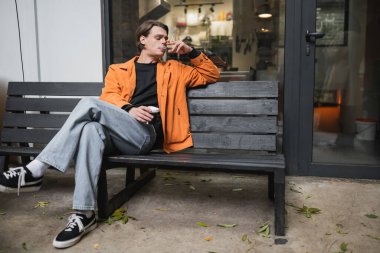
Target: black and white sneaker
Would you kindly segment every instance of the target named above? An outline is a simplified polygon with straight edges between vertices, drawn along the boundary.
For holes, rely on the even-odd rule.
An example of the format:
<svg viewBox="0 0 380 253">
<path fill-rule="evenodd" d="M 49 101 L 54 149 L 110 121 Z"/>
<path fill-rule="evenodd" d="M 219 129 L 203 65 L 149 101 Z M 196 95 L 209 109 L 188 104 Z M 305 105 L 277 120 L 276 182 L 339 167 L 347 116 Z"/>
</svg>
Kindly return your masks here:
<svg viewBox="0 0 380 253">
<path fill-rule="evenodd" d="M 95 229 L 97 224 L 94 212 L 91 217 L 87 218 L 85 214 L 79 213 L 74 213 L 69 217 L 69 221 L 66 226 L 56 237 L 53 242 L 53 246 L 57 248 L 66 248 L 72 246 L 78 242 L 79 242 L 82 237 L 89 232 Z"/>
<path fill-rule="evenodd" d="M 13 193 L 38 191 L 42 184 L 43 176 L 38 178 L 33 177 L 31 171 L 25 166 L 21 167 L 13 168 L 7 171 L 0 174 L 0 192 Z"/>
</svg>

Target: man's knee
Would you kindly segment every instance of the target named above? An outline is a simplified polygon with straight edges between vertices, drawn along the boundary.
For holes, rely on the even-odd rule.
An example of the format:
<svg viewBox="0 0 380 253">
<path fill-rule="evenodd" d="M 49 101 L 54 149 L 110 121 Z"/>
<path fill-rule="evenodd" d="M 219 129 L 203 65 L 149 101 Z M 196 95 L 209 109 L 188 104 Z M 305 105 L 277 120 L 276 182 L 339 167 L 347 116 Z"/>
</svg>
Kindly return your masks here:
<svg viewBox="0 0 380 253">
<path fill-rule="evenodd" d="M 88 122 L 83 128 L 82 132 L 82 136 L 89 136 L 89 138 L 94 137 L 97 133 L 104 141 L 105 137 L 106 139 L 103 126 L 99 123 L 94 121 L 90 122 Z"/>
</svg>

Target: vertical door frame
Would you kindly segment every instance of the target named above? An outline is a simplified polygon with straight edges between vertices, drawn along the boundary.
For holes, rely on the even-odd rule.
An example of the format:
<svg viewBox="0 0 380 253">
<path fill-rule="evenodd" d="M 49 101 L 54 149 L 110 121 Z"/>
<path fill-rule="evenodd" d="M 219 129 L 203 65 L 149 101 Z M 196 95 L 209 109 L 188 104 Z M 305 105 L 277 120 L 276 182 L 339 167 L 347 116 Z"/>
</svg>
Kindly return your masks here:
<svg viewBox="0 0 380 253">
<path fill-rule="evenodd" d="M 111 48 L 112 44 L 111 37 L 111 17 L 110 13 L 111 9 L 111 1 L 113 0 L 100 0 L 101 2 L 101 8 L 102 14 L 101 12 L 102 30 L 102 42 L 103 48 L 102 46 L 103 52 L 103 78 L 106 75 L 108 68 L 111 63 Z"/>
<path fill-rule="evenodd" d="M 300 158 L 299 150 L 300 114 L 300 91 L 301 77 L 299 73 L 301 72 L 301 47 L 301 22 L 302 20 L 301 11 L 303 0 L 286 0 L 285 7 L 285 45 L 284 74 L 284 144 L 283 149 L 286 160 L 287 174 L 294 175 L 305 175 L 305 173 L 300 170 L 298 162 Z"/>
</svg>

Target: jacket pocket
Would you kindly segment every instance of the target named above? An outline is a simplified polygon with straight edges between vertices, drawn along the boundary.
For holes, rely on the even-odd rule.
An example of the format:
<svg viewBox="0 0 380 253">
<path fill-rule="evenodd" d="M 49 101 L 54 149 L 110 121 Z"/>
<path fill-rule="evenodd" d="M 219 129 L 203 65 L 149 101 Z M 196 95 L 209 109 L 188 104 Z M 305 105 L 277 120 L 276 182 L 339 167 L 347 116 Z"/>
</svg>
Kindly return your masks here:
<svg viewBox="0 0 380 253">
<path fill-rule="evenodd" d="M 182 115 L 182 110 L 181 112 L 180 108 L 176 107 L 175 117 L 174 118 L 172 127 L 170 133 L 170 138 L 168 139 L 169 143 L 177 143 L 182 142 L 187 139 L 190 134 L 188 115 Z"/>
</svg>

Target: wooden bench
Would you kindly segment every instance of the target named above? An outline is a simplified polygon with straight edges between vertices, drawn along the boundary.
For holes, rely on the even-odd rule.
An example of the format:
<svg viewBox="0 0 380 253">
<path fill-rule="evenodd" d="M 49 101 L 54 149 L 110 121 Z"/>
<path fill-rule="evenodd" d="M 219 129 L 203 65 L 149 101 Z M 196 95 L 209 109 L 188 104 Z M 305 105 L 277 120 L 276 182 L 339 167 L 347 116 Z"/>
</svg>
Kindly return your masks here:
<svg viewBox="0 0 380 253">
<path fill-rule="evenodd" d="M 283 155 L 276 152 L 278 101 L 278 88 L 276 82 L 256 81 L 243 81 L 239 82 L 221 82 L 198 89 L 191 89 L 188 93 L 188 98 L 191 126 L 195 146 L 179 153 L 166 154 L 156 149 L 148 155 L 133 156 L 123 155 L 105 157 L 99 181 L 98 192 L 98 214 L 100 218 L 106 218 L 130 198 L 134 193 L 155 176 L 156 168 L 166 168 L 219 171 L 264 173 L 268 175 L 268 194 L 270 199 L 274 200 L 275 228 L 275 235 L 284 235 L 285 173 L 285 163 Z M 99 96 L 103 83 L 59 83 L 37 82 L 9 82 L 8 92 L 1 136 L 0 157 L 3 169 L 8 167 L 8 156 L 23 156 L 23 163 L 27 163 L 31 157 L 36 156 L 51 139 L 63 124 L 66 119 L 81 97 L 88 96 Z M 107 170 L 116 167 L 126 167 L 126 187 L 109 200 L 107 188 Z"/>
</svg>

